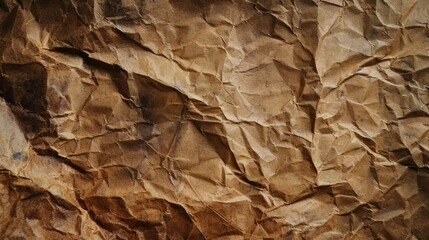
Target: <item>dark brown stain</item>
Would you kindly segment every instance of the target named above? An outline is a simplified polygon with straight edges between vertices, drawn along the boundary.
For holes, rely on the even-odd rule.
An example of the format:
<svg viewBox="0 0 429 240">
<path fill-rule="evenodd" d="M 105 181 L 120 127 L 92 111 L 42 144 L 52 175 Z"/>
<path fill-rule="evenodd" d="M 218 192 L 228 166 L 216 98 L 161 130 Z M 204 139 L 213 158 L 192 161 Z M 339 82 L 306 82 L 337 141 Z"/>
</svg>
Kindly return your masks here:
<svg viewBox="0 0 429 240">
<path fill-rule="evenodd" d="M 144 119 L 148 122 L 153 124 L 165 122 L 177 122 L 181 120 L 183 112 L 187 108 L 185 103 L 187 100 L 186 96 L 182 95 L 179 91 L 171 87 L 164 85 L 160 83 L 155 80 L 148 77 L 135 74 L 134 77 L 136 79 L 137 83 L 140 101 L 140 107 L 142 111 Z"/>
<path fill-rule="evenodd" d="M 122 198 L 93 196 L 80 201 L 82 206 L 89 212 L 91 218 L 101 227 L 118 235 L 118 237 L 125 239 L 138 239 L 138 233 L 142 234 L 147 239 L 159 239 L 164 233 L 171 238 L 175 239 L 175 237 L 189 236 L 193 239 L 203 239 L 202 233 L 194 230 L 195 226 L 192 220 L 184 208 L 179 205 L 168 202 L 162 199 L 156 199 L 140 198 L 137 203 L 131 206 L 127 204 Z M 162 218 L 160 222 L 155 222 L 145 218 L 137 219 L 130 214 L 128 209 L 134 209 L 135 211 L 156 210 L 162 213 Z"/>
<path fill-rule="evenodd" d="M 103 4 L 103 12 L 106 18 L 116 23 L 123 24 L 130 24 L 141 21 L 141 17 L 143 14 L 143 5 L 144 1 L 140 0 L 135 0 L 129 5 L 123 4 L 127 2 L 120 0 L 112 0 L 110 1 L 105 1 Z"/>
<path fill-rule="evenodd" d="M 39 63 L 32 63 L 23 65 L 13 64 L 3 64 L 1 69 L 0 92 L 0 96 L 10 103 L 21 106 L 30 112 L 39 113 L 46 111 L 47 105 L 46 95 L 47 87 L 47 73 L 45 67 Z"/>
</svg>

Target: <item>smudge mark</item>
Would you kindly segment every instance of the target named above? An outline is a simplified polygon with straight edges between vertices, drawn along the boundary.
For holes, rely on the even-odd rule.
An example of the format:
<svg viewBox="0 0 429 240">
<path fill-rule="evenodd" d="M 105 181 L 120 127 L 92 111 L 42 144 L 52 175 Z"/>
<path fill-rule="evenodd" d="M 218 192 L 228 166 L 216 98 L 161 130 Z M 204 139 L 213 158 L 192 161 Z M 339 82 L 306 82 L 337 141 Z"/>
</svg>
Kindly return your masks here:
<svg viewBox="0 0 429 240">
<path fill-rule="evenodd" d="M 20 158 L 22 156 L 22 152 L 14 152 L 12 155 L 13 159 L 15 159 L 15 160 Z"/>
</svg>

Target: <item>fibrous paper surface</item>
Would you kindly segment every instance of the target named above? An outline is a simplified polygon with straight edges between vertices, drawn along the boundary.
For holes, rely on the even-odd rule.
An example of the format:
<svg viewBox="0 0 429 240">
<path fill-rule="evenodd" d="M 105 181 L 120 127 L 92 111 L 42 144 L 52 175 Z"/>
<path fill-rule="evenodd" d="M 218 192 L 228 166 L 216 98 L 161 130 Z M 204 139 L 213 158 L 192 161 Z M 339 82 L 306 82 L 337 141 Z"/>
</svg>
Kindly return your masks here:
<svg viewBox="0 0 429 240">
<path fill-rule="evenodd" d="M 0 9 L 0 239 L 313 239 L 318 240 L 351 239 L 377 239 L 426 240 L 429 236 L 429 7 L 428 0 L 95 0 L 1 0 Z"/>
</svg>

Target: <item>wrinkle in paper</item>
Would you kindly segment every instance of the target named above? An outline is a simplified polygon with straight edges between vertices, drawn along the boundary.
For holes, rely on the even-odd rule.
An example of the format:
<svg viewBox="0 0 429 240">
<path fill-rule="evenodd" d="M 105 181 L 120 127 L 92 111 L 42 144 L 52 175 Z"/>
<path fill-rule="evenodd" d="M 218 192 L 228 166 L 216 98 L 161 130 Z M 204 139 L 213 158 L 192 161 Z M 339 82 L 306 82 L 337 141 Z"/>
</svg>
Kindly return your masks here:
<svg viewBox="0 0 429 240">
<path fill-rule="evenodd" d="M 2 239 L 365 239 L 429 239 L 428 180 L 429 133 L 428 8 L 425 0 L 395 1 L 382 0 L 370 1 L 332 0 L 310 1 L 135 1 L 77 1 L 73 0 L 11 1 L 0 2 L 0 122 L 0 235 Z"/>
</svg>

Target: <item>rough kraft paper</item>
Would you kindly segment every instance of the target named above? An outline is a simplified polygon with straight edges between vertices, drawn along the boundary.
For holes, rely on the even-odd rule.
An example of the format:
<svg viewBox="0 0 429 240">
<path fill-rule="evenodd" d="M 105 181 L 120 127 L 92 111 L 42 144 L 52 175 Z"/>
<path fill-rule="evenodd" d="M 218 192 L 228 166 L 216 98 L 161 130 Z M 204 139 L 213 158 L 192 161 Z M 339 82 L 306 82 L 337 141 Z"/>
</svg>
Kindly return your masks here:
<svg viewBox="0 0 429 240">
<path fill-rule="evenodd" d="M 81 0 L 0 0 L 0 239 L 178 239 L 204 239 L 367 240 L 371 239 L 429 240 L 429 0 Z"/>
</svg>

